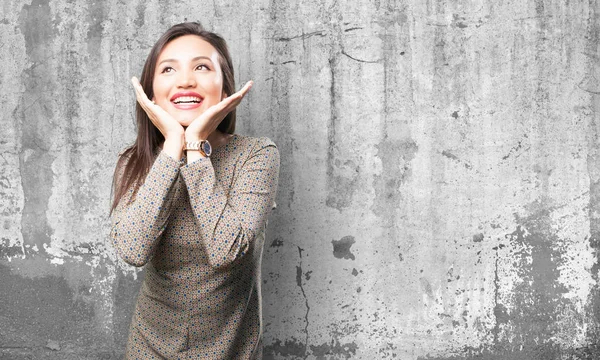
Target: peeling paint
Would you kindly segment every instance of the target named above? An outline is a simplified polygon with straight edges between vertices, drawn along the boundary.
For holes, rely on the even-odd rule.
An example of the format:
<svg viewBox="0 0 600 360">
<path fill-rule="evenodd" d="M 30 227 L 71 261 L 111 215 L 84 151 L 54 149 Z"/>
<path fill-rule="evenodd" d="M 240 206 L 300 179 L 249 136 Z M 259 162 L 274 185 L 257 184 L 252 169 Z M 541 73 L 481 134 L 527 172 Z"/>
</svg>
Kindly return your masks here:
<svg viewBox="0 0 600 360">
<path fill-rule="evenodd" d="M 556 238 L 550 224 L 549 212 L 544 209 L 548 208 L 542 201 L 534 204 L 532 208 L 533 212 L 530 216 L 516 219 L 520 226 L 510 236 L 511 247 L 520 249 L 516 254 L 515 264 L 519 275 L 520 282 L 513 290 L 513 300 L 506 317 L 503 311 L 495 310 L 495 314 L 503 316 L 496 321 L 506 321 L 501 330 L 499 338 L 505 340 L 496 346 L 510 347 L 510 344 L 500 345 L 504 342 L 518 342 L 524 348 L 536 348 L 540 342 L 551 343 L 556 341 L 556 335 L 565 329 L 560 327 L 561 319 L 570 305 L 563 295 L 569 291 L 559 280 L 560 269 L 564 262 L 562 244 L 563 240 Z"/>
<path fill-rule="evenodd" d="M 346 343 L 342 344 L 335 338 L 328 343 L 323 343 L 319 345 L 311 345 L 309 350 L 295 339 L 287 340 L 283 342 L 279 340 L 270 345 L 264 347 L 264 359 L 273 359 L 277 356 L 282 356 L 287 357 L 292 356 L 296 358 L 307 358 L 307 356 L 311 355 L 318 359 L 328 359 L 333 358 L 338 359 L 351 359 L 354 354 L 355 356 L 358 346 L 354 343 Z"/>
<path fill-rule="evenodd" d="M 351 359 L 354 354 L 355 356 L 358 346 L 354 343 L 348 343 L 342 344 L 336 339 L 332 339 L 330 343 L 327 343 L 319 345 L 311 345 L 310 348 L 314 356 L 318 359 L 326 359 L 335 356 L 335 358 Z"/>
<path fill-rule="evenodd" d="M 282 356 L 287 356 L 304 357 L 306 350 L 306 345 L 299 342 L 296 339 L 286 340 L 283 343 L 281 340 L 277 339 L 273 344 L 265 346 L 263 351 L 263 355 L 265 359 L 273 358 L 277 355 Z"/>
<path fill-rule="evenodd" d="M 333 250 L 333 254 L 336 258 L 341 259 L 348 259 L 355 260 L 355 256 L 350 250 L 351 246 L 356 242 L 354 236 L 346 236 L 341 239 L 336 241 L 337 240 L 332 240 Z"/>
</svg>

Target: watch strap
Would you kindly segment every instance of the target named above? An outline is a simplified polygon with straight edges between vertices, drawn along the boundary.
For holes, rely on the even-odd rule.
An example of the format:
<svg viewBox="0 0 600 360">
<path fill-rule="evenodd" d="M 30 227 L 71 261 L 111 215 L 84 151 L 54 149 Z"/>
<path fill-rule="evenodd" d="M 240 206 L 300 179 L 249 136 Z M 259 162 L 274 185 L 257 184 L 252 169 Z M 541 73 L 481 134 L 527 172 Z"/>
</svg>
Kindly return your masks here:
<svg viewBox="0 0 600 360">
<path fill-rule="evenodd" d="M 199 151 L 203 157 L 209 157 L 210 153 L 207 154 L 204 149 L 205 144 L 208 144 L 208 148 L 210 149 L 210 143 L 206 140 L 201 140 L 197 141 L 186 141 L 184 145 L 184 151 Z"/>
</svg>

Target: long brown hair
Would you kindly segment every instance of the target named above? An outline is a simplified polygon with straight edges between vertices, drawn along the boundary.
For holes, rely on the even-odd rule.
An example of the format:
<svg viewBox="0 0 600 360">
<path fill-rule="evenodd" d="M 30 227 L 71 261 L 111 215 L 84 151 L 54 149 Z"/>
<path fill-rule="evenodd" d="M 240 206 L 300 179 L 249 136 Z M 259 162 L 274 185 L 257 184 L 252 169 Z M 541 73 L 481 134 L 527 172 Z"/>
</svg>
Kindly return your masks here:
<svg viewBox="0 0 600 360">
<path fill-rule="evenodd" d="M 133 190 L 132 199 L 144 180 L 156 157 L 155 153 L 160 144 L 164 142 L 164 137 L 151 121 L 140 105 L 136 102 L 137 137 L 135 143 L 123 151 L 119 157 L 113 178 L 113 197 L 111 212 L 116 208 L 122 198 L 129 189 Z M 225 40 L 217 34 L 207 31 L 198 22 L 185 22 L 173 26 L 164 33 L 152 47 L 144 65 L 140 78 L 140 83 L 149 99 L 153 98 L 153 83 L 156 63 L 162 50 L 168 43 L 177 38 L 186 35 L 196 35 L 211 44 L 219 54 L 219 62 L 223 77 L 223 91 L 228 96 L 235 92 L 234 70 L 230 55 Z M 233 134 L 235 130 L 236 115 L 235 108 L 223 119 L 218 128 L 221 132 Z"/>
</svg>

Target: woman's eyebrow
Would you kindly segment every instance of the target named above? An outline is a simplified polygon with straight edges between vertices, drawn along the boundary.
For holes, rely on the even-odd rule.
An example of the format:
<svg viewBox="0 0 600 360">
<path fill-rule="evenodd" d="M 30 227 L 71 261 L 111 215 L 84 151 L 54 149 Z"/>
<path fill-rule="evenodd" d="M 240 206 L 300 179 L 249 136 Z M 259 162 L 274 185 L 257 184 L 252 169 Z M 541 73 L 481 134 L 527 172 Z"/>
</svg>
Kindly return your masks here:
<svg viewBox="0 0 600 360">
<path fill-rule="evenodd" d="M 195 57 L 190 61 L 194 62 L 201 59 L 205 59 L 211 61 L 212 63 L 212 59 L 210 57 L 204 56 L 198 56 L 196 57 Z M 169 62 L 178 62 L 178 60 L 174 59 L 165 59 L 161 61 L 160 61 L 158 65 L 161 65 L 162 63 Z"/>
</svg>

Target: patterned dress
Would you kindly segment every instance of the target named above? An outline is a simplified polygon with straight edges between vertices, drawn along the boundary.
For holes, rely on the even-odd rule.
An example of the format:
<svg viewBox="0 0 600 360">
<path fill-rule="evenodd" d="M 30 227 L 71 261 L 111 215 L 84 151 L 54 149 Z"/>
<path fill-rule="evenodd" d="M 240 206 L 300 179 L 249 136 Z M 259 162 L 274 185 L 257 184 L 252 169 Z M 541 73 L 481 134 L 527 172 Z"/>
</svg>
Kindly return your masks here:
<svg viewBox="0 0 600 360">
<path fill-rule="evenodd" d="M 178 162 L 161 151 L 133 200 L 131 189 L 113 212 L 111 238 L 122 260 L 134 266 L 146 265 L 144 282 L 140 291 L 132 321 L 126 352 L 126 359 L 260 359 L 262 355 L 262 325 L 260 279 L 261 258 L 267 217 L 274 203 L 279 173 L 279 153 L 273 142 L 268 139 L 234 135 L 228 144 L 214 150 L 212 157 L 186 164 L 185 158 Z"/>
</svg>

